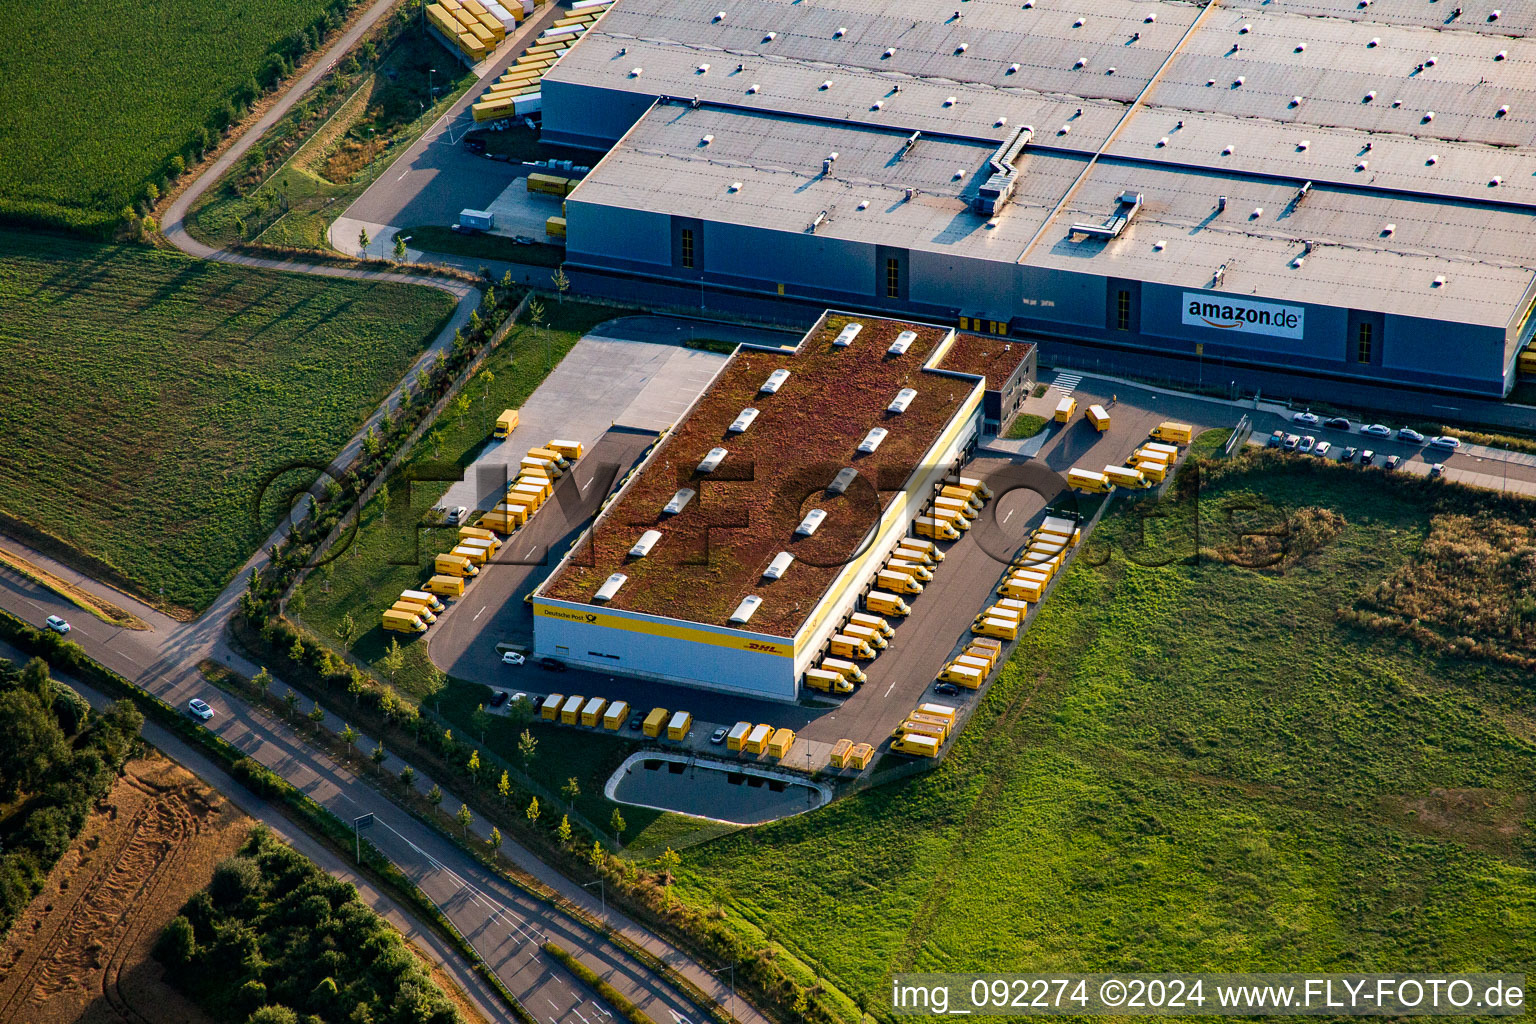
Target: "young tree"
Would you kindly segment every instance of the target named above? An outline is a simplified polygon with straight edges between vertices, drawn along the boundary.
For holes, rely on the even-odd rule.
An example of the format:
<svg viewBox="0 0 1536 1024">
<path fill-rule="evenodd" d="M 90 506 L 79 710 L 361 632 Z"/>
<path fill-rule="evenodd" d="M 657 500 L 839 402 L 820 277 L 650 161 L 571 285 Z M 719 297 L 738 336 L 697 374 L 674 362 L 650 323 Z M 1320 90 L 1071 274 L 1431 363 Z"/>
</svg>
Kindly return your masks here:
<svg viewBox="0 0 1536 1024">
<path fill-rule="evenodd" d="M 615 836 L 616 842 L 621 842 L 623 834 L 626 830 L 628 825 L 617 807 L 614 810 L 610 819 L 610 827 Z"/>
<path fill-rule="evenodd" d="M 321 727 L 325 719 L 325 711 L 317 702 L 307 716 L 308 720 L 312 723 L 316 731 Z"/>
<path fill-rule="evenodd" d="M 440 806 L 443 796 L 439 786 L 434 783 L 427 795 L 428 802 L 434 807 Z"/>
<path fill-rule="evenodd" d="M 295 691 L 289 690 L 284 694 L 283 699 L 287 709 L 287 716 L 291 718 L 299 702 L 299 696 Z"/>
<path fill-rule="evenodd" d="M 462 803 L 460 809 L 455 816 L 463 831 L 467 840 L 469 828 L 473 821 L 473 816 L 466 804 Z"/>
<path fill-rule="evenodd" d="M 403 236 L 397 233 L 394 239 L 394 245 L 393 249 L 395 261 L 403 261 L 406 259 L 407 253 L 406 244 Z"/>
<path fill-rule="evenodd" d="M 415 776 L 415 769 L 410 765 L 405 765 L 401 770 L 398 777 L 403 786 L 409 789 L 412 787 Z"/>
<path fill-rule="evenodd" d="M 536 756 L 538 742 L 531 732 L 525 729 L 519 736 L 518 745 L 518 753 L 526 772 Z"/>
<path fill-rule="evenodd" d="M 358 631 L 357 623 L 351 612 L 346 612 L 333 631 L 344 648 L 350 648 L 352 641 L 356 638 Z"/>
<path fill-rule="evenodd" d="M 484 704 L 480 703 L 472 714 L 472 724 L 481 737 L 483 743 L 485 740 L 485 735 L 490 722 L 490 715 L 486 712 Z"/>
<path fill-rule="evenodd" d="M 383 742 L 379 741 L 369 757 L 382 774 L 382 767 L 387 757 L 387 754 Z"/>
<path fill-rule="evenodd" d="M 472 778 L 478 780 L 478 775 L 481 765 L 478 750 L 472 750 L 466 766 L 468 772 Z"/>
<path fill-rule="evenodd" d="M 563 267 L 557 267 L 552 276 L 552 282 L 557 292 L 557 302 L 563 303 L 563 295 L 569 290 L 571 283 L 568 277 L 563 270 Z"/>
<path fill-rule="evenodd" d="M 258 693 L 265 697 L 273 681 L 271 675 L 267 668 L 263 666 L 253 678 L 252 682 Z"/>
<path fill-rule="evenodd" d="M 567 799 L 569 808 L 574 811 L 574 801 L 580 796 L 581 790 L 577 777 L 569 777 L 562 787 L 562 795 Z"/>
<path fill-rule="evenodd" d="M 496 857 L 499 858 L 499 850 L 502 846 L 503 840 L 502 836 L 497 827 L 493 826 L 488 837 L 487 842 Z"/>
<path fill-rule="evenodd" d="M 439 427 L 433 429 L 429 434 L 428 438 L 433 448 L 434 458 L 439 458 L 441 455 L 441 449 L 445 436 L 442 429 Z"/>
<path fill-rule="evenodd" d="M 588 855 L 588 859 L 591 866 L 594 871 L 600 871 L 606 860 L 606 854 L 599 841 L 594 840 L 593 845 Z"/>
<path fill-rule="evenodd" d="M 543 335 L 542 328 L 545 316 L 545 308 L 537 298 L 530 299 L 527 309 L 528 320 L 534 331 L 534 339 L 536 343 Z M 546 355 L 546 372 L 549 368 L 551 355 L 546 337 L 545 351 Z"/>
<path fill-rule="evenodd" d="M 372 241 L 365 227 L 359 231 L 359 239 L 360 255 L 366 255 L 366 251 Z"/>
<path fill-rule="evenodd" d="M 557 836 L 562 848 L 568 847 L 572 837 L 572 828 L 569 822 L 568 815 L 562 815 L 562 819 L 557 829 Z"/>
<path fill-rule="evenodd" d="M 500 798 L 505 802 L 510 801 L 511 791 L 511 784 L 507 771 L 503 770 L 497 785 L 497 791 Z"/>
<path fill-rule="evenodd" d="M 489 391 L 495 380 L 495 376 L 493 372 L 487 369 L 482 371 L 478 374 L 476 379 L 482 385 L 482 414 L 486 414 L 487 410 Z"/>
<path fill-rule="evenodd" d="M 536 825 L 541 812 L 537 796 L 534 796 L 526 809 L 525 814 L 531 825 Z"/>
<path fill-rule="evenodd" d="M 663 874 L 663 883 L 666 894 L 667 904 L 670 905 L 670 891 L 674 878 L 674 874 L 682 862 L 680 856 L 669 845 L 658 858 L 658 862 Z"/>
<path fill-rule="evenodd" d="M 383 442 L 375 428 L 370 425 L 362 441 L 363 452 L 371 458 L 377 457 L 383 449 Z"/>
<path fill-rule="evenodd" d="M 429 695 L 437 693 L 447 684 L 447 674 L 429 661 L 426 673 L 429 687 Z"/>
<path fill-rule="evenodd" d="M 452 410 L 456 418 L 458 425 L 462 429 L 466 418 L 471 409 L 471 401 L 468 395 L 461 392 L 452 402 Z"/>
<path fill-rule="evenodd" d="M 306 653 L 306 649 L 301 637 L 296 635 L 290 648 L 288 654 L 290 660 L 298 663 L 304 660 Z"/>
<path fill-rule="evenodd" d="M 389 649 L 381 660 L 381 665 L 389 674 L 391 684 L 395 681 L 396 674 L 403 666 L 405 657 L 404 652 L 397 638 L 391 640 Z"/>
<path fill-rule="evenodd" d="M 355 706 L 360 700 L 360 698 L 365 689 L 365 685 L 362 677 L 358 674 L 354 674 L 349 677 L 346 688 L 349 695 L 353 697 Z"/>
<path fill-rule="evenodd" d="M 353 748 L 358 736 L 357 732 L 348 724 L 344 724 L 343 728 L 337 737 L 347 744 L 349 757 L 353 752 Z"/>
</svg>

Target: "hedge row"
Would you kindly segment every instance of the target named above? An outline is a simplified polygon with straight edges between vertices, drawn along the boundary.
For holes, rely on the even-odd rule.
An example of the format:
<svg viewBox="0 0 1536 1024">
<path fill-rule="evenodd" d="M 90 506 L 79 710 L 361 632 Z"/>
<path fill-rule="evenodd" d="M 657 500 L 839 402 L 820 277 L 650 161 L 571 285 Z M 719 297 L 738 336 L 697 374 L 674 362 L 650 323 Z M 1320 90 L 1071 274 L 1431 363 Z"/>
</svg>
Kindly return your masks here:
<svg viewBox="0 0 1536 1024">
<path fill-rule="evenodd" d="M 622 1015 L 631 1024 L 656 1024 L 653 1020 L 637 1006 L 555 942 L 546 940 L 541 947 L 546 953 L 554 957 L 582 982 L 592 989 Z"/>
</svg>

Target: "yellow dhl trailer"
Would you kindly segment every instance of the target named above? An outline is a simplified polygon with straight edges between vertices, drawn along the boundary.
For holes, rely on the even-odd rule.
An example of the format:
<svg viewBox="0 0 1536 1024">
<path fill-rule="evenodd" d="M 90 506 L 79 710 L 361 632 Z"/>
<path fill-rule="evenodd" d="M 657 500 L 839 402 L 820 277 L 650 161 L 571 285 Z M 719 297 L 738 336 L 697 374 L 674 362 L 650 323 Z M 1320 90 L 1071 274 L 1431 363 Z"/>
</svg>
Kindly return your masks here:
<svg viewBox="0 0 1536 1024">
<path fill-rule="evenodd" d="M 952 721 L 943 717 L 931 715 L 915 709 L 907 717 L 906 721 L 915 724 L 926 724 L 931 725 L 940 730 L 941 739 L 947 740 L 953 725 Z"/>
<path fill-rule="evenodd" d="M 580 721 L 583 726 L 599 726 L 602 721 L 603 713 L 607 703 L 606 699 L 598 697 L 592 697 L 584 704 L 581 711 Z"/>
<path fill-rule="evenodd" d="M 885 590 L 900 593 L 917 594 L 922 592 L 923 585 L 911 577 L 898 573 L 881 569 L 876 575 L 876 585 Z"/>
<path fill-rule="evenodd" d="M 692 715 L 685 711 L 676 711 L 671 717 L 667 726 L 667 739 L 675 741 L 685 740 L 692 726 Z"/>
<path fill-rule="evenodd" d="M 993 497 L 993 492 L 981 479 L 959 475 L 952 475 L 947 479 L 950 483 L 975 492 L 985 500 Z"/>
<path fill-rule="evenodd" d="M 955 707 L 935 702 L 924 702 L 918 706 L 916 710 L 925 714 L 939 717 L 948 721 L 951 727 L 957 722 L 958 714 Z"/>
<path fill-rule="evenodd" d="M 853 745 L 852 741 L 847 738 L 841 738 L 834 745 L 829 757 L 829 762 L 832 767 L 839 769 L 845 768 L 847 755 Z"/>
<path fill-rule="evenodd" d="M 562 473 L 570 467 L 571 462 L 560 453 L 550 448 L 541 446 L 529 450 L 529 456 L 534 458 L 552 462 Z"/>
<path fill-rule="evenodd" d="M 873 747 L 868 743 L 857 743 L 849 750 L 845 760 L 845 767 L 861 771 L 867 768 L 873 756 Z"/>
<path fill-rule="evenodd" d="M 647 738 L 659 738 L 666 727 L 669 713 L 665 708 L 655 707 L 647 714 L 643 722 L 642 732 Z"/>
<path fill-rule="evenodd" d="M 553 494 L 554 479 L 545 469 L 521 469 L 519 475 L 512 483 L 505 500 L 513 501 L 517 500 L 515 492 L 521 487 L 533 488 L 539 495 L 541 499 L 547 500 Z"/>
<path fill-rule="evenodd" d="M 938 561 L 930 551 L 911 546 L 911 540 L 905 540 L 897 544 L 890 557 L 907 561 L 932 568 L 936 566 Z"/>
<path fill-rule="evenodd" d="M 1136 462 L 1160 462 L 1166 467 L 1171 466 L 1177 457 L 1176 453 L 1165 451 L 1162 446 L 1155 448 L 1150 445 L 1144 445 L 1133 452 L 1129 461 Z"/>
<path fill-rule="evenodd" d="M 1013 613 L 1021 618 L 1027 614 L 1029 606 L 1027 601 L 1005 598 L 998 601 L 992 606 L 995 614 L 1001 615 L 1007 613 Z"/>
<path fill-rule="evenodd" d="M 768 756 L 781 760 L 788 755 L 789 750 L 793 746 L 796 736 L 795 732 L 787 727 L 776 729 L 767 744 L 766 749 Z"/>
<path fill-rule="evenodd" d="M 954 659 L 953 664 L 960 667 L 967 667 L 975 669 L 980 673 L 983 680 L 991 672 L 992 662 L 987 657 L 979 657 L 963 653 Z"/>
<path fill-rule="evenodd" d="M 566 219 L 562 216 L 552 216 L 547 218 L 545 231 L 548 236 L 562 239 L 566 237 Z"/>
<path fill-rule="evenodd" d="M 525 482 L 520 479 L 513 484 L 507 493 L 508 504 L 519 504 L 532 511 L 536 511 L 548 497 L 549 488 L 547 484 L 543 485 L 536 484 L 530 481 Z"/>
<path fill-rule="evenodd" d="M 936 509 L 952 510 L 962 516 L 967 520 L 975 520 L 978 515 L 977 509 L 970 504 L 968 500 L 944 496 L 935 497 L 934 504 Z"/>
<path fill-rule="evenodd" d="M 525 505 L 504 501 L 497 504 L 494 510 L 495 514 L 505 517 L 518 525 L 522 525 L 529 516 L 529 508 Z"/>
<path fill-rule="evenodd" d="M 456 574 L 438 574 L 431 577 L 425 585 L 426 589 L 434 594 L 456 598 L 462 596 L 464 589 L 464 580 Z"/>
<path fill-rule="evenodd" d="M 957 486 L 947 484 L 940 487 L 938 494 L 942 497 L 957 499 L 967 503 L 974 509 L 979 510 L 984 506 L 984 500 L 976 493 Z"/>
<path fill-rule="evenodd" d="M 854 689 L 853 685 L 845 680 L 839 673 L 820 668 L 810 668 L 805 671 L 804 679 L 807 687 L 818 692 L 844 694 L 852 693 Z"/>
<path fill-rule="evenodd" d="M 441 612 L 445 610 L 444 604 L 433 594 L 426 591 L 408 589 L 401 592 L 400 600 L 412 603 L 425 604 L 432 612 Z"/>
<path fill-rule="evenodd" d="M 579 724 L 581 710 L 586 701 L 586 697 L 579 695 L 572 695 L 561 705 L 560 718 L 561 724 L 574 725 Z"/>
<path fill-rule="evenodd" d="M 1136 469 L 1145 477 L 1154 483 L 1160 483 L 1165 480 L 1168 472 L 1167 465 L 1161 462 L 1139 461 L 1134 464 Z"/>
<path fill-rule="evenodd" d="M 452 553 L 435 555 L 434 564 L 434 573 L 463 577 L 473 577 L 479 574 L 479 569 L 467 558 Z"/>
<path fill-rule="evenodd" d="M 489 553 L 485 548 L 468 546 L 468 542 L 462 542 L 451 550 L 448 554 L 465 559 L 475 566 L 483 565 L 489 559 Z"/>
<path fill-rule="evenodd" d="M 881 635 L 887 637 L 894 637 L 894 628 L 882 618 L 876 615 L 856 612 L 850 614 L 850 623 L 859 625 L 876 630 Z"/>
<path fill-rule="evenodd" d="M 1107 411 L 1101 405 L 1095 404 L 1088 407 L 1086 418 L 1094 427 L 1098 431 L 1102 433 L 1110 429 L 1111 419 Z"/>
<path fill-rule="evenodd" d="M 602 716 L 602 725 L 605 730 L 612 731 L 618 731 L 622 729 L 628 716 L 629 706 L 626 701 L 614 701 L 608 705 Z"/>
<path fill-rule="evenodd" d="M 393 610 L 385 610 L 382 616 L 382 626 L 386 631 L 410 633 L 421 633 L 426 631 L 427 627 L 415 613 Z"/>
<path fill-rule="evenodd" d="M 1103 470 L 1103 475 L 1116 486 L 1134 489 L 1145 489 L 1149 484 L 1145 477 L 1136 469 L 1123 466 L 1106 465 Z"/>
<path fill-rule="evenodd" d="M 1075 490 L 1092 493 L 1110 493 L 1115 485 L 1102 473 L 1076 468 L 1070 468 L 1068 474 L 1068 481 L 1069 487 Z"/>
<path fill-rule="evenodd" d="M 774 731 L 773 726 L 766 724 L 758 724 L 751 729 L 742 744 L 742 751 L 749 754 L 758 755 L 763 752 Z"/>
<path fill-rule="evenodd" d="M 1032 579 L 1020 579 L 1011 577 L 996 589 L 996 594 L 1006 597 L 1038 602 L 1042 599 L 1044 584 Z"/>
<path fill-rule="evenodd" d="M 892 741 L 891 748 L 893 752 L 931 758 L 936 757 L 941 745 L 934 737 L 917 734 L 907 734 Z"/>
<path fill-rule="evenodd" d="M 1009 619 L 987 618 L 975 624 L 971 627 L 973 633 L 1009 641 L 1016 640 L 1018 631 L 1018 624 Z"/>
<path fill-rule="evenodd" d="M 507 409 L 498 415 L 493 435 L 497 439 L 506 439 L 519 424 L 519 411 L 514 409 Z"/>
<path fill-rule="evenodd" d="M 930 512 L 931 517 L 938 521 L 946 523 L 958 533 L 970 530 L 970 519 L 957 510 L 936 505 Z"/>
<path fill-rule="evenodd" d="M 1140 450 L 1144 452 L 1155 453 L 1163 453 L 1167 455 L 1170 461 L 1175 460 L 1178 456 L 1178 448 L 1172 444 L 1153 441 L 1144 442 Z"/>
<path fill-rule="evenodd" d="M 547 443 L 546 448 L 556 452 L 569 461 L 573 463 L 581 458 L 584 453 L 584 448 L 580 441 L 561 440 L 557 439 Z"/>
<path fill-rule="evenodd" d="M 1153 429 L 1150 436 L 1160 441 L 1182 446 L 1190 444 L 1192 437 L 1192 425 L 1170 421 L 1165 421 Z"/>
<path fill-rule="evenodd" d="M 952 663 L 945 666 L 937 677 L 939 681 L 955 683 L 973 689 L 978 688 L 982 682 L 983 674 L 975 668 Z"/>
<path fill-rule="evenodd" d="M 898 547 L 916 550 L 926 553 L 929 557 L 930 564 L 943 561 L 945 556 L 933 541 L 915 538 L 905 537 L 898 542 Z"/>
<path fill-rule="evenodd" d="M 388 610 L 416 616 L 425 624 L 430 625 L 436 622 L 436 615 L 426 605 L 401 600 L 397 600 Z"/>
<path fill-rule="evenodd" d="M 731 728 L 727 735 L 727 750 L 735 752 L 743 750 L 748 736 L 753 728 L 752 722 L 740 721 Z"/>
<path fill-rule="evenodd" d="M 897 558 L 891 558 L 884 567 L 885 571 L 901 574 L 925 583 L 933 581 L 933 573 L 927 567 L 920 564 Z"/>
<path fill-rule="evenodd" d="M 551 693 L 540 703 L 540 715 L 544 720 L 555 721 L 559 720 L 560 709 L 566 699 L 563 694 Z"/>
<path fill-rule="evenodd" d="M 520 460 L 519 471 L 521 475 L 547 480 L 551 483 L 562 475 L 564 471 L 559 465 L 546 459 L 530 455 L 524 457 Z"/>
<path fill-rule="evenodd" d="M 527 191 L 563 197 L 571 191 L 572 185 L 570 179 L 563 177 L 534 172 L 528 175 L 526 185 Z"/>
<path fill-rule="evenodd" d="M 819 668 L 837 674 L 844 680 L 852 684 L 864 683 L 868 678 L 859 667 L 852 662 L 840 659 L 824 657 Z"/>
<path fill-rule="evenodd" d="M 1077 402 L 1069 395 L 1065 395 L 1059 400 L 1054 413 L 1054 421 L 1060 423 L 1069 423 L 1077 408 Z"/>
<path fill-rule="evenodd" d="M 965 649 L 961 657 L 978 659 L 986 663 L 989 671 L 994 667 L 999 656 L 999 651 L 993 647 L 982 646 L 982 638 L 975 638 Z"/>
<path fill-rule="evenodd" d="M 1517 359 L 1517 375 L 1524 377 L 1536 376 L 1536 349 L 1528 349 L 1520 353 Z"/>
<path fill-rule="evenodd" d="M 515 115 L 515 103 L 511 97 L 479 102 L 472 105 L 471 110 L 473 119 L 477 122 L 485 122 Z"/>
<path fill-rule="evenodd" d="M 517 85 L 536 84 L 542 77 L 543 73 L 542 69 L 512 68 L 497 79 L 497 85 Z"/>
<path fill-rule="evenodd" d="M 947 522 L 931 517 L 925 516 L 916 518 L 914 522 L 914 529 L 920 536 L 940 540 L 956 540 L 960 538 L 960 532 Z"/>
<path fill-rule="evenodd" d="M 975 648 L 985 648 L 991 650 L 993 653 L 994 660 L 1001 656 L 1002 644 L 998 640 L 978 637 L 973 637 L 969 642 L 970 647 Z"/>
<path fill-rule="evenodd" d="M 486 526 L 501 533 L 510 534 L 516 530 L 518 524 L 500 513 L 492 512 L 485 515 L 480 521 L 481 525 Z"/>
<path fill-rule="evenodd" d="M 842 634 L 862 641 L 877 651 L 886 649 L 889 645 L 888 640 L 876 631 L 869 628 L 849 623 L 842 626 Z"/>
<path fill-rule="evenodd" d="M 904 616 L 910 614 L 911 608 L 898 596 L 885 592 L 876 590 L 869 593 L 865 598 L 865 607 L 871 611 L 882 614 Z"/>
<path fill-rule="evenodd" d="M 500 539 L 488 540 L 480 538 L 466 538 L 459 541 L 455 550 L 461 548 L 480 551 L 484 551 L 484 561 L 489 561 L 495 556 L 501 545 Z"/>
<path fill-rule="evenodd" d="M 1047 533 L 1070 538 L 1074 540 L 1081 534 L 1077 521 L 1059 516 L 1047 516 L 1037 528 L 1036 533 Z"/>
<path fill-rule="evenodd" d="M 459 527 L 458 532 L 459 541 L 479 539 L 492 542 L 493 549 L 498 549 L 502 543 L 501 539 L 492 531 L 478 526 L 466 526 Z"/>
<path fill-rule="evenodd" d="M 855 637 L 842 634 L 834 634 L 829 641 L 829 649 L 832 654 L 841 658 L 851 658 L 863 660 L 869 660 L 875 657 L 875 651 L 866 643 Z"/>
</svg>

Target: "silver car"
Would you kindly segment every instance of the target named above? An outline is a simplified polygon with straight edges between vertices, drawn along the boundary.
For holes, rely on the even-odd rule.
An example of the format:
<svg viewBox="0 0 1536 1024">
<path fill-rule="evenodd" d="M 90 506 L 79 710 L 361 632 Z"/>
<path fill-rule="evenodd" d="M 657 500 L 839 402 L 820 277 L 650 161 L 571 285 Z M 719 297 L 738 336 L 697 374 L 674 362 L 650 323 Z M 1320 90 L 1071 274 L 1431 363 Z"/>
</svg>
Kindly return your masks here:
<svg viewBox="0 0 1536 1024">
<path fill-rule="evenodd" d="M 208 721 L 214 716 L 215 712 L 206 702 L 198 698 L 192 698 L 188 704 L 188 711 L 194 717 L 202 721 Z"/>
<path fill-rule="evenodd" d="M 1449 450 L 1458 450 L 1461 445 L 1460 439 L 1454 436 L 1443 435 L 1430 438 L 1427 444 L 1432 447 Z"/>
</svg>

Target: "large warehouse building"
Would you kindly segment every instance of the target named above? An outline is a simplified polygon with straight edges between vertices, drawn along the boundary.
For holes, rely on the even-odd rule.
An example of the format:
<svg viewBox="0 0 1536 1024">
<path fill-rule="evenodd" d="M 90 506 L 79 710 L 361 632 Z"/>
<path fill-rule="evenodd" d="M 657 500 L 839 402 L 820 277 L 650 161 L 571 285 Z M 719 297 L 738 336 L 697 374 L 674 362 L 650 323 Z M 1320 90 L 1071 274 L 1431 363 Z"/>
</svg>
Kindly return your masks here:
<svg viewBox="0 0 1536 1024">
<path fill-rule="evenodd" d="M 1057 338 L 1494 395 L 1512 386 L 1517 355 L 1536 327 L 1536 44 L 1527 38 L 1536 16 L 1532 0 L 1365 0 L 959 0 L 944 6 L 912 0 L 620 0 L 544 79 L 544 138 L 608 152 L 568 201 L 568 270 L 578 286 L 621 296 L 789 318 L 812 306 L 873 309 L 1012 336 Z"/>
<path fill-rule="evenodd" d="M 987 407 L 1034 359 L 1028 343 L 958 334 L 948 327 L 827 313 L 794 349 L 740 348 L 682 418 L 634 471 L 595 522 L 533 596 L 536 654 L 593 669 L 785 701 L 797 700 L 803 674 L 868 590 L 884 560 L 935 496 L 936 482 L 957 468 L 978 437 Z"/>
</svg>

